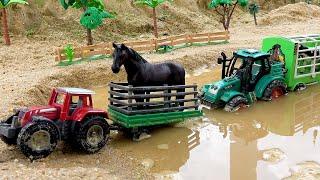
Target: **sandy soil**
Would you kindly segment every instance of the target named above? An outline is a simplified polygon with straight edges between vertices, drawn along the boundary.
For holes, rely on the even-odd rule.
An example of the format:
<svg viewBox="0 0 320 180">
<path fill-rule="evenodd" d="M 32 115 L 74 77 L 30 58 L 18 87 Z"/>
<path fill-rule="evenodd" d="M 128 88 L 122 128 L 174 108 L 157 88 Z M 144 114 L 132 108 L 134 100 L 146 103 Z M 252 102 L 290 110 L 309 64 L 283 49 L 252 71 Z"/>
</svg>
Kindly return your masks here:
<svg viewBox="0 0 320 180">
<path fill-rule="evenodd" d="M 111 81 L 118 81 L 126 79 L 123 71 L 118 75 L 113 75 L 110 69 L 112 59 L 107 59 L 93 62 L 89 62 L 66 67 L 57 67 L 54 58 L 54 50 L 67 42 L 63 40 L 50 41 L 44 40 L 33 40 L 22 37 L 16 37 L 12 39 L 13 45 L 9 47 L 3 46 L 0 47 L 0 92 L 1 96 L 0 107 L 0 117 L 2 118 L 9 114 L 14 107 L 41 104 L 46 104 L 52 87 L 63 86 L 85 87 L 86 88 L 99 85 L 104 85 Z M 48 178 L 58 177 L 65 178 L 72 177 L 77 178 L 73 175 L 83 176 L 89 172 L 95 172 L 96 177 L 89 178 L 116 178 L 125 179 L 130 177 L 139 178 L 149 178 L 145 173 L 143 167 L 132 158 L 128 157 L 120 150 L 107 148 L 103 149 L 101 153 L 89 156 L 68 151 L 65 153 L 64 146 L 48 158 L 37 162 L 31 163 L 26 160 L 16 148 L 7 146 L 0 141 L 0 163 L 3 165 L 0 171 L 2 175 L 11 178 L 17 177 L 21 178 L 32 177 Z M 225 51 L 231 56 L 231 52 L 239 48 L 259 48 L 263 37 L 271 35 L 282 35 L 286 36 L 290 35 L 318 33 L 320 26 L 320 18 L 315 18 L 307 17 L 302 21 L 287 21 L 287 23 L 280 23 L 263 25 L 255 27 L 251 21 L 244 25 L 242 21 L 235 23 L 230 31 L 231 35 L 230 43 L 220 45 L 200 47 L 192 47 L 179 50 L 165 54 L 144 54 L 143 56 L 153 62 L 159 62 L 165 60 L 170 60 L 178 62 L 184 65 L 189 72 L 206 64 L 213 64 L 221 51 Z M 246 19 L 252 18 L 248 15 Z M 268 18 L 268 15 L 262 18 Z M 237 21 L 236 17 L 233 21 Z"/>
</svg>

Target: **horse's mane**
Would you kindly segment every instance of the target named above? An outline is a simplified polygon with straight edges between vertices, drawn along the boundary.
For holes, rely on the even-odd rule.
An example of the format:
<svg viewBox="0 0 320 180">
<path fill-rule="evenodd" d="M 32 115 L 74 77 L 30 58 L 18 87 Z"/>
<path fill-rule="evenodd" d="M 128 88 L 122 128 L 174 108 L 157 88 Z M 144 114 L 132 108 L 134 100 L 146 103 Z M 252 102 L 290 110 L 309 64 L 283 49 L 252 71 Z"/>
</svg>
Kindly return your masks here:
<svg viewBox="0 0 320 180">
<path fill-rule="evenodd" d="M 147 61 L 138 53 L 134 50 L 130 48 L 128 48 L 130 53 L 135 60 L 138 61 L 145 63 L 148 63 L 148 61 Z"/>
</svg>

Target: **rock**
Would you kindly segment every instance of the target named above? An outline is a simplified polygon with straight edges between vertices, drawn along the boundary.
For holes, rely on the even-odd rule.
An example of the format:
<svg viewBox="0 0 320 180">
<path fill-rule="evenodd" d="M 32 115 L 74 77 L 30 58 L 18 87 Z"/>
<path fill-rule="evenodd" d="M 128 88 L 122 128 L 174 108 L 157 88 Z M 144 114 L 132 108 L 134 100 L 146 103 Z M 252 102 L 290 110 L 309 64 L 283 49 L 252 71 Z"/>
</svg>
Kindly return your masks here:
<svg viewBox="0 0 320 180">
<path fill-rule="evenodd" d="M 308 162 L 304 162 L 297 164 L 297 165 L 290 168 L 291 174 L 292 175 L 283 179 L 306 179 L 315 180 L 320 178 L 320 166 L 317 162 L 311 161 L 306 161 Z"/>
<path fill-rule="evenodd" d="M 159 149 L 164 150 L 168 150 L 169 149 L 169 145 L 167 144 L 161 144 L 156 147 Z"/>
<path fill-rule="evenodd" d="M 141 164 L 142 164 L 145 169 L 151 169 L 154 165 L 154 161 L 151 159 L 144 159 Z"/>
<path fill-rule="evenodd" d="M 144 132 L 140 134 L 139 137 L 133 137 L 133 141 L 138 141 L 136 142 L 141 141 L 143 141 L 141 140 L 147 139 L 151 137 L 151 135 Z"/>
<path fill-rule="evenodd" d="M 277 148 L 275 148 L 273 149 L 265 150 L 263 153 L 263 160 L 269 162 L 274 162 L 272 163 L 278 162 L 282 160 L 286 157 L 284 153 L 284 152 Z"/>
</svg>

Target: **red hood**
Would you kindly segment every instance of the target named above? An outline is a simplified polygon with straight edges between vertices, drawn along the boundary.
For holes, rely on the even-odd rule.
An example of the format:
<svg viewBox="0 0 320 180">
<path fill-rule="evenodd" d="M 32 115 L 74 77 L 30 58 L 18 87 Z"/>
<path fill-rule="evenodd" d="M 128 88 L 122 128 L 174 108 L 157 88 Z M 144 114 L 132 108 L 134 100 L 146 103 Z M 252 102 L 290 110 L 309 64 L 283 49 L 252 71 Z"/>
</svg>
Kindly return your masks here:
<svg viewBox="0 0 320 180">
<path fill-rule="evenodd" d="M 32 106 L 25 110 L 22 110 L 25 112 L 24 117 L 22 121 L 22 126 L 23 126 L 29 122 L 31 121 L 32 116 L 42 116 L 47 118 L 51 120 L 55 120 L 55 119 L 59 118 L 58 115 L 60 110 L 57 108 L 53 106 Z"/>
</svg>

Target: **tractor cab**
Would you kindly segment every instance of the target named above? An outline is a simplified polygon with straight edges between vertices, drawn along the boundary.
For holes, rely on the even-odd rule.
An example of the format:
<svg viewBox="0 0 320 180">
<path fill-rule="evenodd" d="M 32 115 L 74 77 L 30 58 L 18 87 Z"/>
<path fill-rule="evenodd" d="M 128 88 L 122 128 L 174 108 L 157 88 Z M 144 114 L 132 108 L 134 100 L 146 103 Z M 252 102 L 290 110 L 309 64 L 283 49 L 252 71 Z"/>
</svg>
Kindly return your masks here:
<svg viewBox="0 0 320 180">
<path fill-rule="evenodd" d="M 61 120 L 70 120 L 74 119 L 73 115 L 78 113 L 80 111 L 85 108 L 92 108 L 93 106 L 92 100 L 92 96 L 94 92 L 90 90 L 79 88 L 56 88 L 58 89 L 53 89 L 49 103 L 49 106 L 52 106 L 56 108 L 59 113 L 60 117 L 57 117 Z"/>
<path fill-rule="evenodd" d="M 286 86 L 284 82 L 284 75 L 286 71 L 282 62 L 272 60 L 269 53 L 265 53 L 254 49 L 241 49 L 233 53 L 233 57 L 229 59 L 224 53 L 220 53 L 222 57 L 218 58 L 218 64 L 222 64 L 222 80 L 204 85 L 200 93 L 200 97 L 202 104 L 212 107 L 224 107 L 226 111 L 235 111 L 242 107 L 248 106 L 258 99 L 269 100 L 279 97 L 287 93 Z"/>
<path fill-rule="evenodd" d="M 271 69 L 270 59 L 270 54 L 261 52 L 257 50 L 253 49 L 242 49 L 233 53 L 233 57 L 229 60 L 224 53 L 221 53 L 222 57 L 218 59 L 218 64 L 222 64 L 222 79 L 228 77 L 235 76 L 239 78 L 241 82 L 242 91 L 249 92 L 253 91 L 255 86 L 260 79 L 265 75 L 270 73 Z"/>
</svg>

